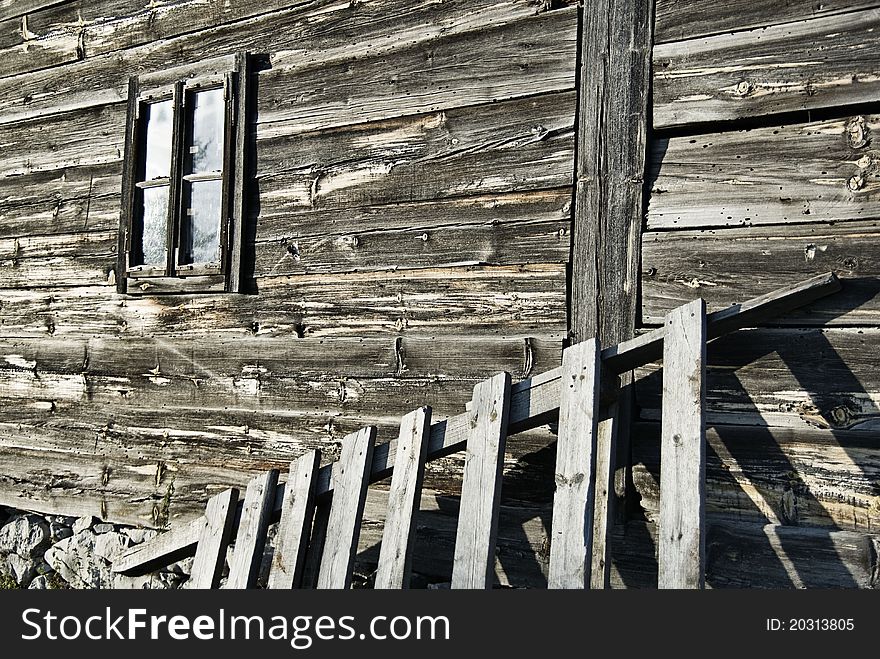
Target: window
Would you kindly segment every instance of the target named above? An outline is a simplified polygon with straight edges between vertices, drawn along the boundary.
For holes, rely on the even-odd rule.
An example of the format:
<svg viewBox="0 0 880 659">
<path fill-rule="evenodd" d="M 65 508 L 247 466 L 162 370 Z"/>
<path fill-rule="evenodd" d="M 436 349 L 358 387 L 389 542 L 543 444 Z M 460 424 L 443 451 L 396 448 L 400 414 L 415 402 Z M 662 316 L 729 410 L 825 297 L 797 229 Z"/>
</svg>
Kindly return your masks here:
<svg viewBox="0 0 880 659">
<path fill-rule="evenodd" d="M 247 55 L 221 58 L 190 67 L 172 69 L 130 80 L 128 120 L 117 276 L 118 291 L 133 294 L 239 291 L 245 168 Z"/>
</svg>

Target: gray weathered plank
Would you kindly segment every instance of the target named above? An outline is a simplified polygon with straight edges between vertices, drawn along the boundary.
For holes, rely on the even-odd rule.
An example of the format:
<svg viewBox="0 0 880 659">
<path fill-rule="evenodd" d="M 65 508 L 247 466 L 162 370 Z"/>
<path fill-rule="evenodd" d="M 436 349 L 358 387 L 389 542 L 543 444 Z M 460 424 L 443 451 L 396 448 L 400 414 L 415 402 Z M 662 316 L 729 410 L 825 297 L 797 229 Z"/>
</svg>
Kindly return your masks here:
<svg viewBox="0 0 880 659">
<path fill-rule="evenodd" d="M 388 496 L 388 510 L 385 522 L 374 588 L 379 589 L 397 589 L 408 588 L 413 539 L 415 535 L 414 521 L 420 499 L 431 423 L 431 407 L 422 407 L 406 415 L 402 419 L 394 461 L 395 467 Z"/>
<path fill-rule="evenodd" d="M 548 587 L 552 589 L 574 588 L 578 589 L 589 588 L 592 560 L 597 424 L 599 417 L 599 400 L 601 377 L 601 352 L 598 341 L 594 338 L 568 347 L 563 353 L 561 372 L 561 392 L 555 474 L 556 487 L 553 502 Z"/>
<path fill-rule="evenodd" d="M 871 135 L 880 129 L 880 114 L 859 114 L 841 118 L 757 128 L 747 131 L 729 131 L 659 139 L 653 144 L 650 169 L 651 191 L 646 228 L 656 230 L 751 226 L 774 224 L 802 224 L 875 218 L 880 214 L 880 174 L 876 152 L 871 149 Z"/>
<path fill-rule="evenodd" d="M 255 477 L 248 483 L 242 508 L 226 588 L 233 589 L 246 589 L 255 587 L 263 557 L 266 535 L 275 505 L 278 470 L 273 469 Z"/>
<path fill-rule="evenodd" d="M 659 568 L 658 584 L 660 588 L 703 588 L 705 572 L 705 476 L 706 454 L 705 425 L 706 320 L 705 303 L 699 299 L 673 311 L 667 316 L 664 342 L 663 411 L 661 445 L 661 466 L 658 564 Z"/>
<path fill-rule="evenodd" d="M 297 588 L 301 585 L 314 510 L 316 475 L 320 464 L 321 454 L 320 450 L 312 450 L 291 463 L 288 478 L 284 486 L 280 521 L 276 534 L 273 558 L 268 580 L 268 589 L 286 589 Z"/>
<path fill-rule="evenodd" d="M 351 573 L 356 549 L 367 488 L 369 482 L 376 431 L 375 427 L 367 427 L 343 439 L 341 457 L 332 466 L 334 490 L 317 583 L 318 589 L 347 589 L 351 583 Z"/>
<path fill-rule="evenodd" d="M 591 565 L 589 572 L 589 587 L 593 589 L 609 588 L 612 544 L 612 532 L 614 524 L 612 501 L 615 491 L 615 472 L 614 467 L 617 463 L 617 447 L 620 422 L 619 401 L 615 400 L 601 414 L 596 430 L 595 465 L 595 483 L 593 507 Z"/>
<path fill-rule="evenodd" d="M 737 119 L 779 113 L 872 102 L 877 99 L 880 81 L 876 75 L 880 54 L 880 7 L 851 12 L 696 39 L 656 45 L 653 54 L 653 122 L 655 128 Z"/>
<path fill-rule="evenodd" d="M 63 4 L 70 0 L 0 0 L 0 20 L 22 16 L 26 14 L 57 5 Z"/>
<path fill-rule="evenodd" d="M 236 514 L 236 506 L 238 499 L 238 490 L 231 488 L 211 498 L 206 506 L 204 518 L 197 520 L 195 524 L 201 527 L 195 558 L 187 584 L 187 588 L 200 589 L 209 589 L 218 587 L 225 563 L 226 553 L 231 537 Z"/>
<path fill-rule="evenodd" d="M 495 548 L 501 489 L 503 454 L 507 435 L 510 406 L 510 374 L 502 373 L 475 386 L 471 410 L 467 412 L 468 432 L 458 525 L 457 529 L 451 587 L 457 589 L 491 588 L 494 571 Z"/>
</svg>

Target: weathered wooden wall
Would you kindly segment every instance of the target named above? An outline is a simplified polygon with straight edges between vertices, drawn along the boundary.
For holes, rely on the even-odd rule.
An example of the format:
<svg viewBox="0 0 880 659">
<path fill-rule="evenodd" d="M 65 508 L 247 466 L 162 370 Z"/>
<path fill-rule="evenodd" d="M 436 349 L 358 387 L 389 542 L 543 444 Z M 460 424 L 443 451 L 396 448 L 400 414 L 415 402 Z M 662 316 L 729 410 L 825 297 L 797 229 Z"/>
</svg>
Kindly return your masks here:
<svg viewBox="0 0 880 659">
<path fill-rule="evenodd" d="M 476 381 L 504 369 L 517 379 L 558 365 L 567 325 L 572 186 L 575 169 L 579 8 L 573 0 L 0 0 L 0 503 L 69 514 L 95 514 L 115 521 L 172 525 L 193 515 L 216 490 L 319 445 L 332 456 L 335 442 L 360 424 L 378 424 L 380 441 L 395 435 L 399 415 L 428 402 L 437 417 L 461 412 Z M 641 244 L 641 325 L 655 324 L 671 307 L 703 295 L 713 310 L 831 268 L 847 279 L 844 292 L 780 322 L 786 326 L 739 335 L 709 350 L 709 514 L 720 530 L 710 538 L 711 585 L 747 584 L 712 538 L 738 537 L 737 552 L 806 557 L 813 536 L 787 534 L 794 523 L 822 527 L 828 550 L 877 532 L 880 157 L 871 138 L 880 121 L 880 4 L 866 0 L 736 2 L 716 8 L 680 0 L 657 0 L 653 70 L 653 131 L 646 175 L 647 217 Z M 116 233 L 119 217 L 127 77 L 245 49 L 264 56 L 255 79 L 258 112 L 251 127 L 257 149 L 245 253 L 249 294 L 132 297 L 115 294 Z M 552 432 L 531 432 L 508 443 L 498 578 L 515 584 L 541 583 L 552 492 Z M 633 540 L 617 552 L 616 585 L 646 585 L 652 581 L 652 526 L 656 511 L 658 382 L 654 367 L 640 373 L 636 401 L 641 419 L 633 444 L 633 481 L 644 521 L 625 530 Z M 431 464 L 421 535 L 433 561 L 418 560 L 416 570 L 450 557 L 460 465 L 456 457 Z M 869 585 L 877 553 L 837 552 L 859 585 Z M 367 565 L 382 534 L 376 506 L 368 506 L 361 557 Z M 789 570 L 769 571 L 767 584 L 797 585 Z M 805 567 L 803 584 L 836 583 Z"/>
</svg>

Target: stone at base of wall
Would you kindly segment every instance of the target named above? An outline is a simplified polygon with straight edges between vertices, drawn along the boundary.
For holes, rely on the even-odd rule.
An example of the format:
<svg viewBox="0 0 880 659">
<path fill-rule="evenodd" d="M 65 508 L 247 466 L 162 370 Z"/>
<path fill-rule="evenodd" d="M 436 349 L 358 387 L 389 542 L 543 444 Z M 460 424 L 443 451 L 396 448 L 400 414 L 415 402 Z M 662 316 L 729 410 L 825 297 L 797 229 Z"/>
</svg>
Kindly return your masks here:
<svg viewBox="0 0 880 659">
<path fill-rule="evenodd" d="M 104 588 L 129 589 L 177 589 L 187 580 L 192 559 L 181 561 L 148 575 L 133 577 L 112 573 L 111 562 L 123 552 L 156 536 L 157 532 L 153 530 L 110 524 L 91 517 L 74 518 L 55 515 L 46 515 L 0 507 L 0 588 L 56 589 L 61 588 L 91 589 Z"/>
</svg>

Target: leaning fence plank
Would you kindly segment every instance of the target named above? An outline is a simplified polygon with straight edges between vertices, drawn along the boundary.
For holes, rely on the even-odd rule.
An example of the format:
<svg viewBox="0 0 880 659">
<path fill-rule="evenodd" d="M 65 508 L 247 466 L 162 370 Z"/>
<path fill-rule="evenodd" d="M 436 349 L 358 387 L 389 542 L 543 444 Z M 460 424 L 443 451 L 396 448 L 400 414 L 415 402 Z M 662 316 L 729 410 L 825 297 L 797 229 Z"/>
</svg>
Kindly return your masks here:
<svg viewBox="0 0 880 659">
<path fill-rule="evenodd" d="M 393 473 L 375 583 L 375 589 L 397 589 L 408 588 L 413 536 L 413 523 L 420 496 L 431 421 L 431 407 L 422 407 L 404 416 L 401 422 Z"/>
<path fill-rule="evenodd" d="M 231 537 L 239 492 L 233 488 L 224 491 L 208 500 L 205 513 L 205 522 L 198 543 L 189 581 L 186 588 L 199 589 L 207 589 L 216 588 L 219 584 L 225 562 L 226 551 Z"/>
<path fill-rule="evenodd" d="M 226 588 L 231 589 L 243 589 L 252 588 L 256 585 L 264 550 L 267 532 L 274 506 L 279 471 L 273 469 L 255 477 L 248 483 L 241 515 Z"/>
<path fill-rule="evenodd" d="M 619 402 L 615 401 L 601 414 L 596 430 L 596 457 L 592 539 L 593 540 L 589 587 L 593 589 L 603 589 L 609 586 L 611 535 L 613 523 L 612 498 L 615 494 L 614 485 L 617 450 L 617 437 L 621 421 L 619 410 Z"/>
<path fill-rule="evenodd" d="M 340 458 L 333 466 L 333 481 L 334 489 L 325 541 L 318 576 L 317 588 L 322 589 L 345 589 L 350 586 L 353 561 L 355 555 L 372 463 L 372 454 L 376 431 L 375 427 L 367 427 L 344 438 Z"/>
<path fill-rule="evenodd" d="M 594 474 L 600 383 L 600 352 L 598 340 L 594 338 L 568 347 L 563 354 L 561 370 L 561 393 L 555 476 L 556 488 L 553 502 L 548 587 L 554 589 L 584 588 L 589 586 L 592 541 L 594 486 Z"/>
<path fill-rule="evenodd" d="M 705 403 L 706 323 L 704 301 L 699 299 L 671 312 L 666 316 L 663 367 L 663 401 L 662 406 L 658 576 L 659 588 L 702 588 L 704 583 L 705 549 L 705 472 L 706 450 L 704 413 Z"/>
<path fill-rule="evenodd" d="M 494 567 L 494 554 L 499 510 L 503 460 L 509 413 L 511 379 L 509 373 L 501 373 L 475 386 L 469 418 L 469 430 L 461 494 L 451 587 L 458 589 L 491 588 Z"/>
<path fill-rule="evenodd" d="M 715 338 L 740 328 L 756 325 L 840 291 L 841 283 L 833 273 L 829 272 L 779 289 L 707 316 L 708 338 Z M 537 427 L 550 421 L 558 408 L 560 386 L 559 367 L 523 380 L 512 387 L 509 430 L 511 434 Z M 139 574 L 193 554 L 203 527 L 202 519 L 196 519 L 150 541 L 132 548 L 113 563 L 113 572 Z M 602 350 L 603 371 L 621 373 L 659 358 L 662 354 L 665 329 L 661 327 Z M 466 413 L 432 423 L 427 456 L 428 461 L 452 454 L 464 448 L 468 435 L 470 414 Z M 375 482 L 390 476 L 393 470 L 396 441 L 378 446 L 375 450 L 370 481 Z M 317 495 L 319 499 L 329 497 L 333 489 L 330 464 L 318 472 Z M 274 515 L 281 515 L 281 497 L 277 497 Z"/>
<path fill-rule="evenodd" d="M 275 540 L 275 549 L 268 581 L 268 589 L 288 589 L 300 587 L 304 568 L 310 528 L 314 511 L 316 477 L 320 461 L 320 450 L 312 450 L 291 463 L 289 474 L 284 491 L 281 516 Z"/>
</svg>

